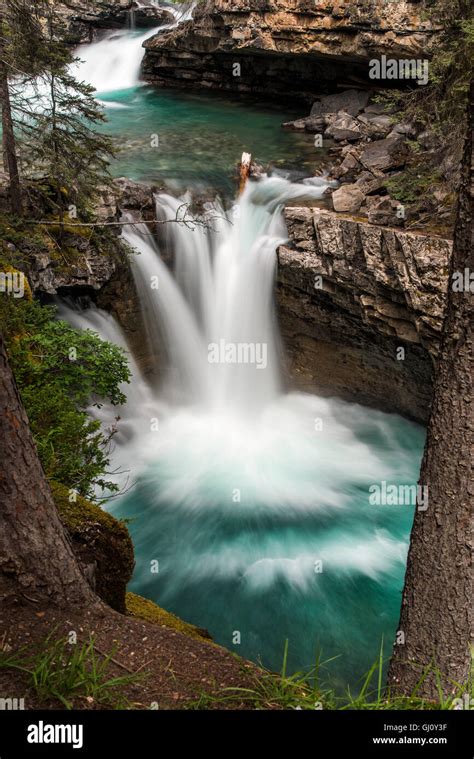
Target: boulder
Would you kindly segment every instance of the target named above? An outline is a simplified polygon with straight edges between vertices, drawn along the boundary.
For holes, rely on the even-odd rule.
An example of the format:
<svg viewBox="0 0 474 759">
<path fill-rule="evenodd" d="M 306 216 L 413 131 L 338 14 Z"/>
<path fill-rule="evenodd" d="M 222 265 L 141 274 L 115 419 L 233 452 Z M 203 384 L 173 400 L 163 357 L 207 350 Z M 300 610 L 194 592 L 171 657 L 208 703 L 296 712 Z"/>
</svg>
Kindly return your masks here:
<svg viewBox="0 0 474 759">
<path fill-rule="evenodd" d="M 125 597 L 127 584 L 131 578 L 135 562 L 132 542 L 126 524 L 118 520 L 97 505 L 79 496 L 71 503 L 69 496 L 70 491 L 64 486 L 58 483 L 51 483 L 51 491 L 62 522 L 71 540 L 73 550 L 90 585 L 100 598 L 117 611 L 124 613 L 126 609 Z"/>
<path fill-rule="evenodd" d="M 355 177 L 363 169 L 358 159 L 358 151 L 354 149 L 346 154 L 341 164 L 331 171 L 332 175 L 337 179 L 345 176 L 346 181 Z"/>
<path fill-rule="evenodd" d="M 357 120 L 363 133 L 370 137 L 383 138 L 387 136 L 391 131 L 393 127 L 393 118 L 388 115 L 364 114 L 358 115 Z"/>
<path fill-rule="evenodd" d="M 118 198 L 116 202 L 119 210 L 125 210 L 127 209 L 141 211 L 150 211 L 154 213 L 155 206 L 154 197 L 154 188 L 148 184 L 135 181 L 125 177 L 114 179 L 114 189 Z"/>
<path fill-rule="evenodd" d="M 377 192 L 383 188 L 385 181 L 383 177 L 376 177 L 368 171 L 363 171 L 358 177 L 355 183 L 360 189 L 364 195 L 370 195 Z"/>
<path fill-rule="evenodd" d="M 389 108 L 388 111 L 386 105 L 382 103 L 371 103 L 364 108 L 364 114 L 369 114 L 380 115 L 387 114 L 390 110 Z"/>
<path fill-rule="evenodd" d="M 314 133 L 319 133 L 323 131 L 326 123 L 324 118 L 309 116 L 310 117 L 303 118 L 288 122 L 282 123 L 282 128 L 294 131 Z"/>
<path fill-rule="evenodd" d="M 342 92 L 322 97 L 312 105 L 310 116 L 320 116 L 326 113 L 332 113 L 342 111 L 352 116 L 359 114 L 366 106 L 369 100 L 370 93 L 363 90 L 350 89 Z"/>
<path fill-rule="evenodd" d="M 282 123 L 282 128 L 287 130 L 303 132 L 305 131 L 306 122 L 307 118 L 301 118 L 293 121 L 286 122 Z"/>
<path fill-rule="evenodd" d="M 323 117 L 310 116 L 305 119 L 305 131 L 312 133 L 319 133 L 324 131 L 325 125 L 325 121 Z"/>
<path fill-rule="evenodd" d="M 326 134 L 332 137 L 337 141 L 347 140 L 348 141 L 356 141 L 362 136 L 360 125 L 352 116 L 345 112 L 339 112 L 336 119 L 332 123 L 326 130 Z"/>
<path fill-rule="evenodd" d="M 332 193 L 332 200 L 335 212 L 356 213 L 360 208 L 364 199 L 364 195 L 360 188 L 354 184 L 344 185 Z"/>
<path fill-rule="evenodd" d="M 363 166 L 370 171 L 377 172 L 381 172 L 403 166 L 408 153 L 408 149 L 403 139 L 399 136 L 388 137 L 388 138 L 371 143 L 361 152 L 360 161 Z"/>
<path fill-rule="evenodd" d="M 404 225 L 404 219 L 397 216 L 397 210 L 401 205 L 387 195 L 379 198 L 373 198 L 368 208 L 368 220 L 369 224 L 373 224 L 390 227 Z"/>
</svg>

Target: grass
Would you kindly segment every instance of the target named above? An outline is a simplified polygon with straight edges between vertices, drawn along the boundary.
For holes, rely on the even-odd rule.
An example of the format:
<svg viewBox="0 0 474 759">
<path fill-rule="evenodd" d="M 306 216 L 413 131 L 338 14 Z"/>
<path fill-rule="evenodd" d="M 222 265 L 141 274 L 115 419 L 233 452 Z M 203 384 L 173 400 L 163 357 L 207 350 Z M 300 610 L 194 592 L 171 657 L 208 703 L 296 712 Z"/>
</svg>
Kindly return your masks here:
<svg viewBox="0 0 474 759">
<path fill-rule="evenodd" d="M 468 685 L 463 685 L 453 681 L 450 696 L 444 696 L 441 674 L 433 664 L 423 670 L 413 692 L 408 696 L 395 695 L 385 686 L 383 641 L 378 656 L 354 693 L 349 687 L 344 694 L 337 694 L 332 688 L 323 686 L 320 677 L 321 668 L 335 659 L 322 661 L 319 655 L 313 668 L 305 672 L 288 673 L 288 641 L 285 642 L 281 672 L 277 674 L 263 668 L 252 672 L 245 668 L 245 675 L 252 681 L 249 687 L 224 688 L 212 694 L 202 691 L 195 700 L 187 704 L 186 709 L 201 710 L 223 705 L 262 710 L 449 710 L 456 708 L 456 700 L 468 696 L 474 700 L 474 682 L 472 669 Z M 145 676 L 141 672 L 120 676 L 112 675 L 115 650 L 106 655 L 98 651 L 93 636 L 85 643 L 70 644 L 66 637 L 54 641 L 53 632 L 33 654 L 27 647 L 15 652 L 0 651 L 0 669 L 16 670 L 26 675 L 26 687 L 32 687 L 41 701 L 56 699 L 67 709 L 80 708 L 78 701 L 86 701 L 89 708 L 129 709 L 134 707 L 124 694 L 124 689 Z M 429 675 L 434 676 L 438 694 L 437 700 L 430 700 L 419 695 L 423 683 Z"/>
<path fill-rule="evenodd" d="M 76 700 L 85 700 L 88 704 L 117 709 L 123 709 L 131 706 L 123 692 L 124 688 L 142 677 L 142 673 L 119 676 L 112 675 L 110 671 L 113 664 L 114 650 L 105 656 L 98 651 L 92 635 L 87 642 L 74 644 L 63 638 L 55 641 L 50 634 L 38 651 L 31 653 L 27 648 L 11 653 L 0 651 L 0 669 L 11 669 L 25 674 L 28 686 L 33 688 L 40 700 L 56 699 L 67 709 L 77 708 Z"/>
<path fill-rule="evenodd" d="M 452 680 L 452 692 L 448 697 L 443 694 L 441 672 L 432 664 L 423 670 L 411 695 L 405 696 L 392 694 L 385 684 L 384 667 L 387 661 L 383 656 L 383 640 L 377 658 L 362 679 L 359 687 L 355 693 L 348 687 L 343 695 L 337 695 L 333 689 L 322 687 L 320 683 L 320 669 L 331 660 L 321 662 L 319 655 L 315 667 L 306 672 L 287 673 L 288 641 L 285 642 L 282 671 L 278 674 L 265 669 L 252 675 L 255 684 L 248 688 L 225 688 L 213 696 L 203 692 L 188 708 L 197 709 L 204 709 L 226 703 L 244 704 L 255 709 L 342 710 L 450 710 L 456 707 L 456 699 L 461 699 L 467 693 L 474 699 L 474 682 L 472 669 L 469 682 L 464 686 Z M 418 695 L 425 679 L 430 675 L 434 676 L 438 694 L 437 700 L 433 701 Z"/>
</svg>

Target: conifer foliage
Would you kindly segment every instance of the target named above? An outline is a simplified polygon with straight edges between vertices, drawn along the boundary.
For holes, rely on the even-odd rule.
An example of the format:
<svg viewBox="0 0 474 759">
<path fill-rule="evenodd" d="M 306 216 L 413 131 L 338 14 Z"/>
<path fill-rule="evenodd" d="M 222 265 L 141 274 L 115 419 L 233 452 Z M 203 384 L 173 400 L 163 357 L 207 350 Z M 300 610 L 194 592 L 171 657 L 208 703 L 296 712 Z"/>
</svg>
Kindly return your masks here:
<svg viewBox="0 0 474 759">
<path fill-rule="evenodd" d="M 87 212 L 98 188 L 108 183 L 108 163 L 113 151 L 111 141 L 95 129 L 105 120 L 102 109 L 93 96 L 94 88 L 76 78 L 77 68 L 74 50 L 64 41 L 65 29 L 52 0 L 38 0 L 33 4 L 24 0 L 0 0 L 0 87 L 2 98 L 2 110 L 4 165 L 10 180 L 11 211 L 20 215 L 22 208 L 22 197 L 34 183 L 35 193 L 39 190 L 49 206 L 48 210 L 62 222 L 65 216 L 75 218 L 78 214 Z"/>
</svg>

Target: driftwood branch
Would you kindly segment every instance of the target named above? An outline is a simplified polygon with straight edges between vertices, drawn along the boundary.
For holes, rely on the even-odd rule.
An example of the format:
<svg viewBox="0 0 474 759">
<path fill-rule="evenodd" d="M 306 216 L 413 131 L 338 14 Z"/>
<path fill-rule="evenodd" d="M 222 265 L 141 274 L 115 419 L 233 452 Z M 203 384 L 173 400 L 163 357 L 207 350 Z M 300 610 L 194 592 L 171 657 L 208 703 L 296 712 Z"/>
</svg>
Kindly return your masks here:
<svg viewBox="0 0 474 759">
<path fill-rule="evenodd" d="M 136 226 L 143 224 L 187 223 L 191 223 L 189 220 L 180 219 L 174 218 L 175 219 L 157 220 L 141 220 L 118 222 L 93 222 L 87 223 L 83 222 L 77 223 L 71 223 L 67 221 L 57 221 L 25 220 L 25 223 L 30 224 L 60 226 L 70 228 L 88 227 L 92 228 L 97 227 L 124 226 Z M 193 219 L 192 222 L 194 224 L 202 223 Z"/>
<path fill-rule="evenodd" d="M 76 228 L 91 228 L 136 226 L 152 224 L 160 225 L 171 223 L 176 223 L 185 225 L 189 229 L 194 230 L 195 227 L 210 227 L 210 222 L 216 219 L 225 218 L 217 214 L 204 219 L 190 217 L 187 215 L 188 207 L 184 204 L 178 207 L 175 218 L 160 220 L 148 220 L 142 219 L 130 221 L 97 222 L 76 222 L 65 219 L 61 220 L 25 220 L 25 224 L 32 224 L 40 226 L 59 226 L 68 230 Z M 183 207 L 187 210 L 181 217 L 180 212 Z"/>
</svg>

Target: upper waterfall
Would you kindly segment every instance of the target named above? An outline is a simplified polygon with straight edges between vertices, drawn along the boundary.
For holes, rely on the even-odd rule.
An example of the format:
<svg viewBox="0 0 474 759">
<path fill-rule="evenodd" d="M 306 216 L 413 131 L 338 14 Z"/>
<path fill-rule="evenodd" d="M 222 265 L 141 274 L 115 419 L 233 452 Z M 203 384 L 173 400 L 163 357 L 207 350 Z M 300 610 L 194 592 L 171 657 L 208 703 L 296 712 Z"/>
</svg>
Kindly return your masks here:
<svg viewBox="0 0 474 759">
<path fill-rule="evenodd" d="M 139 83 L 140 70 L 145 51 L 142 44 L 149 38 L 157 34 L 174 28 L 183 22 L 191 18 L 195 3 L 185 3 L 176 7 L 166 6 L 167 10 L 176 18 L 172 24 L 166 24 L 142 31 L 131 28 L 121 31 L 110 32 L 106 37 L 94 43 L 82 45 L 77 49 L 78 62 L 74 72 L 77 77 L 91 85 L 100 93 L 105 93 L 132 88 Z M 158 8 L 160 3 L 154 3 Z"/>
</svg>

